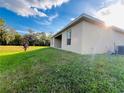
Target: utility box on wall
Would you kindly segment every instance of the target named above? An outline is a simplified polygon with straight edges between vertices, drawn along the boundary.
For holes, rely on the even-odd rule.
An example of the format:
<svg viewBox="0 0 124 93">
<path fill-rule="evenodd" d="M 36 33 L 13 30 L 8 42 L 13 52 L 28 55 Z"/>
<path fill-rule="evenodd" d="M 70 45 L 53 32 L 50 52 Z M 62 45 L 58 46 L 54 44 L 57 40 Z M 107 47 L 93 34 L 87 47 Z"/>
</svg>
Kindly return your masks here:
<svg viewBox="0 0 124 93">
<path fill-rule="evenodd" d="M 124 46 L 118 46 L 118 50 L 117 48 L 118 51 L 118 54 L 124 55 Z"/>
</svg>

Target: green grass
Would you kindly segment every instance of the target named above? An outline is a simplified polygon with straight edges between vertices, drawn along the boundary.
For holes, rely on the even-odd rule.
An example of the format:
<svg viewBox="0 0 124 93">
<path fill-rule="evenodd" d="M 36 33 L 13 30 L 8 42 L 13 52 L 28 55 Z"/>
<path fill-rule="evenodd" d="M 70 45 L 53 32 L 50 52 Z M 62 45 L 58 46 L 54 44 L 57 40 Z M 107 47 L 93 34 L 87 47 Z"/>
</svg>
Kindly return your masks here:
<svg viewBox="0 0 124 93">
<path fill-rule="evenodd" d="M 124 91 L 124 56 L 104 55 L 86 56 L 73 53 L 55 49 L 47 47 L 43 47 L 39 48 L 36 48 L 31 51 L 25 52 L 18 51 L 18 53 L 14 52 L 10 56 L 9 52 L 5 52 L 7 48 L 3 51 L 4 54 L 5 55 L 0 55 L 0 93 L 123 93 Z M 14 46 L 10 49 L 16 51 L 16 49 Z"/>
<path fill-rule="evenodd" d="M 16 53 L 24 52 L 23 46 L 0 46 L 0 56 L 3 55 L 15 54 Z M 36 46 L 32 46 L 28 48 L 27 51 L 32 51 L 33 50 L 40 49 L 42 47 Z M 43 46 L 42 48 L 44 48 Z"/>
</svg>

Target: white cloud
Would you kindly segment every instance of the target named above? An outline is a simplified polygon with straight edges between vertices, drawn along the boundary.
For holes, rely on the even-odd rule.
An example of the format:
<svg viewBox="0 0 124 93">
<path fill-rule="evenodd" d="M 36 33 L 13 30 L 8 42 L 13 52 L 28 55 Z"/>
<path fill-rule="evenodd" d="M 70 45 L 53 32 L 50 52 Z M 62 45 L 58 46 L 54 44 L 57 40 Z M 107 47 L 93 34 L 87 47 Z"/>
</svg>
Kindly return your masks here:
<svg viewBox="0 0 124 93">
<path fill-rule="evenodd" d="M 118 1 L 111 3 L 107 6 L 103 8 L 96 12 L 96 16 L 107 23 L 109 25 L 113 25 L 117 26 L 121 28 L 124 28 L 124 0 L 118 0 Z"/>
<path fill-rule="evenodd" d="M 51 22 L 50 22 L 46 20 L 43 21 L 39 20 L 35 20 L 35 24 L 36 23 L 40 25 L 47 25 L 45 26 L 51 25 Z"/>
<path fill-rule="evenodd" d="M 59 16 L 57 12 L 55 15 L 50 16 L 48 20 L 51 21 L 52 21 Z"/>
<path fill-rule="evenodd" d="M 62 26 L 58 28 L 57 31 L 58 31 L 62 30 L 63 26 Z"/>
<path fill-rule="evenodd" d="M 18 32 L 22 34 L 27 34 L 28 32 L 24 30 L 15 30 Z"/>
<path fill-rule="evenodd" d="M 41 20 L 39 17 L 36 21 L 35 19 L 34 22 L 40 25 L 47 25 L 45 26 L 51 25 L 52 21 L 59 16 L 57 12 L 56 14 L 48 17 L 48 20 Z"/>
<path fill-rule="evenodd" d="M 52 9 L 50 8 L 60 6 L 64 3 L 66 3 L 70 0 L 0 0 L 0 7 L 3 7 L 16 13 L 19 15 L 24 16 L 38 16 L 43 17 L 47 16 L 46 14 L 38 10 L 38 9 L 43 10 Z"/>
<path fill-rule="evenodd" d="M 69 19 L 72 21 L 76 19 L 74 18 Z"/>
</svg>

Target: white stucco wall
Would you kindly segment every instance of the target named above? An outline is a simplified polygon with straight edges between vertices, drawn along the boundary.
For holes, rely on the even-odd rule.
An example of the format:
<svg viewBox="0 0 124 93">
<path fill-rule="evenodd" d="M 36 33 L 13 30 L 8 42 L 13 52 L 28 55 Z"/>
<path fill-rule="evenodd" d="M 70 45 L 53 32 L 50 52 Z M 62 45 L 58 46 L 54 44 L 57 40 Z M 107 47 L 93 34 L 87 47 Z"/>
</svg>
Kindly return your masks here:
<svg viewBox="0 0 124 93">
<path fill-rule="evenodd" d="M 61 48 L 61 40 L 59 39 L 54 38 L 54 43 L 55 41 L 54 46 L 56 48 Z"/>
<path fill-rule="evenodd" d="M 61 47 L 62 49 L 78 53 L 85 54 L 101 54 L 109 52 L 114 52 L 115 48 L 115 46 L 122 45 L 124 45 L 124 33 L 122 33 L 115 31 L 108 27 L 96 25 L 92 23 L 84 21 L 81 22 L 75 25 L 67 30 L 63 32 L 62 33 L 62 47 Z M 67 31 L 70 31 L 71 29 L 71 45 L 67 45 Z M 56 46 L 58 42 L 53 38 L 52 39 L 51 47 L 56 47 Z"/>
<path fill-rule="evenodd" d="M 50 47 L 61 48 L 62 41 L 53 37 L 52 39 L 51 37 L 50 46 Z"/>
<path fill-rule="evenodd" d="M 67 45 L 67 32 L 68 30 L 62 33 L 62 49 L 75 52 L 77 53 L 86 54 L 100 54 L 108 52 L 113 52 L 114 50 L 114 41 L 112 37 L 113 37 L 113 31 L 110 29 L 96 25 L 85 21 L 82 22 L 70 28 L 71 29 L 72 37 L 71 45 Z"/>
<path fill-rule="evenodd" d="M 109 29 L 106 27 L 99 26 L 85 21 L 83 22 L 83 26 L 82 41 L 82 54 L 100 54 L 112 51 L 114 51 L 113 40 L 113 31 L 110 29 Z"/>
<path fill-rule="evenodd" d="M 124 33 L 116 31 L 114 31 L 114 35 L 113 39 L 114 37 L 114 42 L 116 46 L 124 46 Z"/>
<path fill-rule="evenodd" d="M 74 52 L 79 53 L 81 53 L 81 49 L 82 45 L 81 47 L 82 38 L 81 40 L 82 35 L 81 37 L 82 33 L 81 35 L 83 28 L 81 27 L 83 27 L 82 23 L 83 24 L 82 22 L 72 27 L 66 31 L 65 30 L 62 34 L 62 49 Z M 71 29 L 71 45 L 67 45 L 67 31 L 70 31 Z"/>
<path fill-rule="evenodd" d="M 51 38 L 50 43 L 50 47 L 54 47 L 54 38 Z"/>
</svg>

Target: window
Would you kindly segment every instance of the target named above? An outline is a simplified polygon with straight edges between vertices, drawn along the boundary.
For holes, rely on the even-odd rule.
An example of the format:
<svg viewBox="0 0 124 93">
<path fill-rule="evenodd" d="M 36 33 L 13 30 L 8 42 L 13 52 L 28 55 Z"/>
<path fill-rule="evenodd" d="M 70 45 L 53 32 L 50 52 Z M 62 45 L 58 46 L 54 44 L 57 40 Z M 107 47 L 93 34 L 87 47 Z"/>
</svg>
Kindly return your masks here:
<svg viewBox="0 0 124 93">
<path fill-rule="evenodd" d="M 71 31 L 68 31 L 67 34 L 67 45 L 71 45 Z"/>
</svg>

